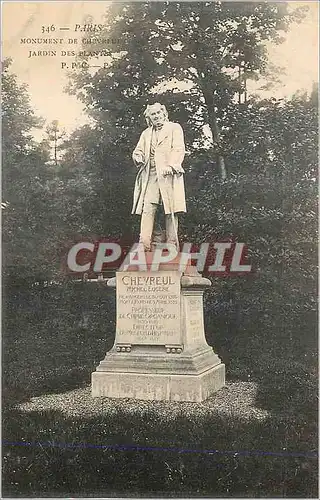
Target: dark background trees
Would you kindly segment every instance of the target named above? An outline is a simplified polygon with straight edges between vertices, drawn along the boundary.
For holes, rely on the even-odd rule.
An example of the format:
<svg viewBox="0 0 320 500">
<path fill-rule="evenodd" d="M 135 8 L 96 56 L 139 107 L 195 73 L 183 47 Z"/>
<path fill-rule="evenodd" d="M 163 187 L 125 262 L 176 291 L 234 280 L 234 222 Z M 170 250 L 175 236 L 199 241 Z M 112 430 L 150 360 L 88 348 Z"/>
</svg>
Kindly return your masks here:
<svg viewBox="0 0 320 500">
<path fill-rule="evenodd" d="M 10 72 L 10 60 L 6 60 L 3 67 L 2 86 L 2 187 L 3 213 L 2 218 L 3 224 L 4 278 L 14 282 L 27 281 L 29 284 L 40 279 L 48 280 L 53 272 L 50 250 L 55 222 L 52 216 L 52 210 L 53 198 L 50 186 L 55 174 L 49 165 L 49 152 L 43 144 L 39 144 L 33 139 L 32 132 L 33 128 L 43 126 L 41 120 L 36 117 L 30 106 L 28 93 L 26 87 L 18 83 L 15 75 Z"/>
</svg>

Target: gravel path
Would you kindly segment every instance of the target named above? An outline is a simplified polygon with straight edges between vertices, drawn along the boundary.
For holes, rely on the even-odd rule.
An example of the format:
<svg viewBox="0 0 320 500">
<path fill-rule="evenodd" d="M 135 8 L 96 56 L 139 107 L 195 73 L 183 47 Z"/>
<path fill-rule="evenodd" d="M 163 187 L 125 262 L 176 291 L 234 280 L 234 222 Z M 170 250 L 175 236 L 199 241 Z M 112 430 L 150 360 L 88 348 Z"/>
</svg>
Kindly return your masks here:
<svg viewBox="0 0 320 500">
<path fill-rule="evenodd" d="M 53 410 L 60 411 L 67 417 L 94 417 L 104 415 L 113 415 L 126 413 L 128 415 L 141 415 L 150 412 L 154 412 L 164 420 L 168 421 L 184 416 L 198 418 L 212 414 L 249 421 L 255 419 L 260 421 L 271 415 L 268 411 L 255 407 L 255 397 L 258 386 L 253 382 L 230 382 L 215 394 L 202 403 L 155 401 L 146 401 L 130 399 L 98 398 L 91 398 L 91 387 L 82 388 L 59 394 L 50 394 L 32 398 L 27 402 L 17 405 L 17 409 L 27 412 Z"/>
</svg>

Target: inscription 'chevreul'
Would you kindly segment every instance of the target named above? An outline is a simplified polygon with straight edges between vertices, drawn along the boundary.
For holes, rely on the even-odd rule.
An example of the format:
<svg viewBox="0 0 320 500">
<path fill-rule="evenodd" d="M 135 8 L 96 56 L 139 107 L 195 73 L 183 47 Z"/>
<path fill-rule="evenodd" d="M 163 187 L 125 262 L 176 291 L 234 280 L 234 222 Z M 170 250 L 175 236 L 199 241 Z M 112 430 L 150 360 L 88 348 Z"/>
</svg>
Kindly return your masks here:
<svg viewBox="0 0 320 500">
<path fill-rule="evenodd" d="M 175 284 L 171 276 L 123 276 L 122 279 L 123 284 L 127 286 L 130 285 L 165 285 L 171 285 Z"/>
</svg>

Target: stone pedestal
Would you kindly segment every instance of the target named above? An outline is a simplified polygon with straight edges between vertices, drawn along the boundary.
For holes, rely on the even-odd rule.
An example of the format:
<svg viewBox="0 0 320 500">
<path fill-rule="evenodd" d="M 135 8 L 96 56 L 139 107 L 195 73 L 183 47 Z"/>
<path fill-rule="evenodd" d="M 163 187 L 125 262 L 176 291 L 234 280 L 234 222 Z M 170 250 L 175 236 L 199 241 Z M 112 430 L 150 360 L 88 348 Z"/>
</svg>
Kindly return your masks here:
<svg viewBox="0 0 320 500">
<path fill-rule="evenodd" d="M 151 271 L 152 254 L 147 255 L 148 266 L 146 271 L 137 271 L 133 265 L 126 271 L 117 272 L 116 277 L 108 281 L 108 286 L 116 286 L 117 302 L 117 318 L 115 344 L 92 375 L 92 397 L 132 398 L 150 400 L 191 401 L 200 402 L 225 385 L 225 366 L 205 340 L 203 316 L 203 294 L 205 289 L 211 285 L 210 280 L 202 277 L 193 266 L 188 265 L 184 272 L 179 271 L 179 255 L 175 262 L 161 264 L 158 271 Z"/>
</svg>

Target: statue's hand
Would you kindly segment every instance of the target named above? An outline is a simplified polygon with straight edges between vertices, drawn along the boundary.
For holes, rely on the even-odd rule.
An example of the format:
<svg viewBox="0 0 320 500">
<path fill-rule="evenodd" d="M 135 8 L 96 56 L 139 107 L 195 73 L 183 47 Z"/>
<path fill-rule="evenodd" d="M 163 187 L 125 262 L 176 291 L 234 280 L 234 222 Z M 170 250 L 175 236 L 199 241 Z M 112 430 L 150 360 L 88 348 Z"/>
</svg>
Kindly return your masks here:
<svg viewBox="0 0 320 500">
<path fill-rule="evenodd" d="M 184 169 L 180 166 L 176 166 L 178 167 L 173 167 L 171 168 L 175 171 L 173 172 L 179 176 L 182 176 L 180 175 L 184 174 Z"/>
<path fill-rule="evenodd" d="M 171 167 L 165 167 L 164 169 L 163 167 L 162 174 L 165 177 L 169 175 L 172 175 L 173 173 L 173 171 Z"/>
<path fill-rule="evenodd" d="M 133 159 L 135 164 L 137 168 L 141 168 L 144 164 L 143 158 L 141 154 L 137 153 L 133 155 Z"/>
</svg>

